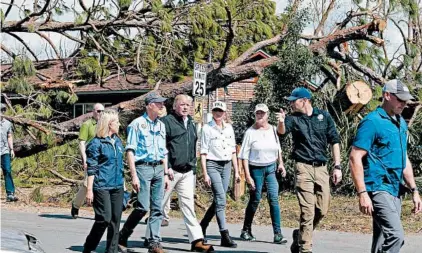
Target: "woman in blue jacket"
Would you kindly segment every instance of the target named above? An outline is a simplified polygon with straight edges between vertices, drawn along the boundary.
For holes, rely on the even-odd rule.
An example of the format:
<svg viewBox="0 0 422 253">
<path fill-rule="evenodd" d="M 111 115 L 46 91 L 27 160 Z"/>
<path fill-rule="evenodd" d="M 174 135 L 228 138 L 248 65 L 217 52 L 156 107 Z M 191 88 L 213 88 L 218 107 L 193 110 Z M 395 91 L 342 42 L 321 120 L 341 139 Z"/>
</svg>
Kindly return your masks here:
<svg viewBox="0 0 422 253">
<path fill-rule="evenodd" d="M 88 204 L 92 204 L 95 212 L 95 221 L 84 245 L 84 253 L 88 253 L 95 250 L 99 243 L 106 229 L 107 229 L 107 236 L 106 253 L 118 253 L 118 242 L 119 228 L 122 211 L 122 205 L 124 190 L 123 181 L 124 183 L 123 168 L 123 152 L 124 148 L 120 139 L 117 135 L 120 125 L 117 111 L 105 110 L 102 114 L 97 124 L 96 133 L 96 137 L 88 144 L 86 152 L 87 157 L 88 189 L 86 199 Z"/>
</svg>

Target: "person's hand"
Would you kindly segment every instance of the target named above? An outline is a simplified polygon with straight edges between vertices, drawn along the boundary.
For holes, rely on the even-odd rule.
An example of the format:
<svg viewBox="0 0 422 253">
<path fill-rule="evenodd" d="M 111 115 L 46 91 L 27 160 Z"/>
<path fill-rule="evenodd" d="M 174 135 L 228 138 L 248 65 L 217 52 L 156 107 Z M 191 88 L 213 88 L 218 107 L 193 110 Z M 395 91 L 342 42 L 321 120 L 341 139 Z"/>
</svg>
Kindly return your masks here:
<svg viewBox="0 0 422 253">
<path fill-rule="evenodd" d="M 279 113 L 276 113 L 276 117 L 279 123 L 284 123 L 286 115 L 283 109 L 280 109 Z"/>
<path fill-rule="evenodd" d="M 93 202 L 94 194 L 93 196 L 93 191 L 91 190 L 87 190 L 86 197 L 86 199 L 87 205 L 91 205 Z"/>
<path fill-rule="evenodd" d="M 203 177 L 205 183 L 209 188 L 211 185 L 211 180 L 209 176 L 207 175 L 209 174 L 204 174 Z"/>
<path fill-rule="evenodd" d="M 286 177 L 286 170 L 284 166 L 284 164 L 279 164 L 277 170 L 278 174 L 279 172 L 283 178 Z"/>
<path fill-rule="evenodd" d="M 336 185 L 342 180 L 342 171 L 339 169 L 334 169 L 332 172 L 332 180 L 335 186 Z"/>
<path fill-rule="evenodd" d="M 133 177 L 132 178 L 132 186 L 134 190 L 134 191 L 138 193 L 140 190 L 140 184 L 139 180 L 137 176 Z"/>
<path fill-rule="evenodd" d="M 413 210 L 411 211 L 416 214 L 417 214 L 422 211 L 422 205 L 421 200 L 419 194 L 419 192 L 415 191 L 413 194 L 413 198 L 412 198 L 414 206 Z"/>
<path fill-rule="evenodd" d="M 168 172 L 168 177 L 172 182 L 174 179 L 174 172 L 171 167 L 170 169 L 169 167 Z"/>
<path fill-rule="evenodd" d="M 364 214 L 368 215 L 372 215 L 373 210 L 374 211 L 373 207 L 372 202 L 367 192 L 363 192 L 365 193 L 361 193 L 359 197 L 359 203 L 360 211 Z"/>
<path fill-rule="evenodd" d="M 87 163 L 83 163 L 83 167 L 86 172 L 87 169 Z"/>
<path fill-rule="evenodd" d="M 246 181 L 249 186 L 251 190 L 255 190 L 256 189 L 254 181 L 251 177 L 247 177 L 246 180 Z"/>
<path fill-rule="evenodd" d="M 10 150 L 10 155 L 13 160 L 15 158 L 15 154 L 13 149 Z"/>
<path fill-rule="evenodd" d="M 168 191 L 170 187 L 170 182 L 169 177 L 170 176 L 166 175 L 164 177 L 164 185 L 165 183 L 164 187 L 165 191 Z"/>
<path fill-rule="evenodd" d="M 240 183 L 241 179 L 239 173 L 237 172 L 236 171 L 234 176 L 235 178 L 235 183 Z"/>
</svg>

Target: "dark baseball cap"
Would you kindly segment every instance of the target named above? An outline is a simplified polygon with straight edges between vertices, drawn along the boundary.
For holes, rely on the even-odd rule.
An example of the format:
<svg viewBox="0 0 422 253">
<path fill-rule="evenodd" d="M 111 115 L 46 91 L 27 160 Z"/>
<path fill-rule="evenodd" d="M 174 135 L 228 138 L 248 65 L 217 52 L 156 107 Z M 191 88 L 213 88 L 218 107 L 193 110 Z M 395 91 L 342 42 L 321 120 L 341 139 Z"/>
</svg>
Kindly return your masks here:
<svg viewBox="0 0 422 253">
<path fill-rule="evenodd" d="M 404 83 L 399 80 L 395 79 L 388 81 L 384 84 L 384 86 L 382 90 L 384 92 L 388 92 L 394 94 L 398 98 L 403 101 L 407 101 L 415 99 L 414 98 L 410 93 L 409 89 Z"/>
<path fill-rule="evenodd" d="M 147 94 L 145 98 L 145 102 L 147 105 L 151 103 L 159 102 L 163 102 L 167 100 L 168 99 L 161 96 L 157 93 L 155 92 L 151 92 Z"/>
<path fill-rule="evenodd" d="M 294 89 L 289 97 L 287 97 L 287 100 L 292 101 L 296 101 L 298 99 L 304 98 L 311 99 L 312 97 L 312 96 L 311 92 L 307 89 L 303 87 L 299 87 Z"/>
</svg>

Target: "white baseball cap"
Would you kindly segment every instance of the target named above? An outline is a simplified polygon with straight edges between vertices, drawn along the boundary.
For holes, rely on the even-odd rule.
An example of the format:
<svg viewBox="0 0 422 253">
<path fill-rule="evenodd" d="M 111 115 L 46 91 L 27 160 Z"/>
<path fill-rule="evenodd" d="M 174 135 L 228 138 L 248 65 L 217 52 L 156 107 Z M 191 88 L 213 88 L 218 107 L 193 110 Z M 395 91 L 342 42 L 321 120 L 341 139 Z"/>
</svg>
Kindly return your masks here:
<svg viewBox="0 0 422 253">
<path fill-rule="evenodd" d="M 217 109 L 221 109 L 222 111 L 226 111 L 227 109 L 227 107 L 225 103 L 221 101 L 217 101 L 213 103 L 213 105 L 212 110 Z"/>
<path fill-rule="evenodd" d="M 256 113 L 258 111 L 268 112 L 269 110 L 268 106 L 266 104 L 260 103 L 262 104 L 257 104 L 255 107 L 254 113 Z"/>
</svg>

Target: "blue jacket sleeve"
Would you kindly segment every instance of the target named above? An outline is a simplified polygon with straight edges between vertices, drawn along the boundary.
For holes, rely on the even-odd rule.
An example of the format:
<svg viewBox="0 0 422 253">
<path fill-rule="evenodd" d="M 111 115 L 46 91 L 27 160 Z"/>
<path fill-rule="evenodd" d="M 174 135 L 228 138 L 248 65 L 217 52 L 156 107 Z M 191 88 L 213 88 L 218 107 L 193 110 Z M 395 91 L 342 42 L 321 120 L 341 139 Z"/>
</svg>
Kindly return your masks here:
<svg viewBox="0 0 422 253">
<path fill-rule="evenodd" d="M 98 139 L 94 138 L 87 146 L 86 152 L 87 160 L 87 172 L 88 176 L 96 175 L 99 168 L 99 163 L 100 147 L 100 143 Z"/>
<path fill-rule="evenodd" d="M 367 151 L 368 152 L 370 151 L 373 144 L 376 138 L 376 126 L 372 120 L 364 119 L 360 122 L 353 144 L 353 146 Z"/>
</svg>

